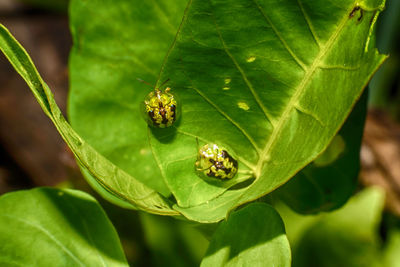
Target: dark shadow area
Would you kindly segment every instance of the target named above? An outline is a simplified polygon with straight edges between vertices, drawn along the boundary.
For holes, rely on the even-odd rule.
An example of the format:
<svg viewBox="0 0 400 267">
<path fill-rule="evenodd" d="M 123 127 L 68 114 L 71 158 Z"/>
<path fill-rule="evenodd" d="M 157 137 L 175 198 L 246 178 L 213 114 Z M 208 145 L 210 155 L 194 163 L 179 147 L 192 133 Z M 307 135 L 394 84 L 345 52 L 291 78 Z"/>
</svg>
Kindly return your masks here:
<svg viewBox="0 0 400 267">
<path fill-rule="evenodd" d="M 150 127 L 149 125 L 150 132 L 158 141 L 164 144 L 167 144 L 173 142 L 177 134 L 177 126 L 178 128 L 181 120 L 181 118 L 177 118 L 179 119 L 171 126 L 166 128 L 160 128 Z"/>
<path fill-rule="evenodd" d="M 238 174 L 236 174 L 236 176 L 231 179 L 222 179 L 213 177 L 209 177 L 198 173 L 196 170 L 196 175 L 200 177 L 202 179 L 209 184 L 217 187 L 226 188 L 230 190 L 238 190 L 250 185 L 255 179 L 254 177 L 247 177 L 239 178 Z"/>
<path fill-rule="evenodd" d="M 255 181 L 255 177 L 252 177 L 242 182 L 240 182 L 236 184 L 229 188 L 229 190 L 239 190 L 249 186 Z"/>
<path fill-rule="evenodd" d="M 31 188 L 35 186 L 34 185 L 28 175 L 28 174 L 23 171 L 14 160 L 10 156 L 4 148 L 0 145 L 0 195 L 12 191 Z"/>
</svg>

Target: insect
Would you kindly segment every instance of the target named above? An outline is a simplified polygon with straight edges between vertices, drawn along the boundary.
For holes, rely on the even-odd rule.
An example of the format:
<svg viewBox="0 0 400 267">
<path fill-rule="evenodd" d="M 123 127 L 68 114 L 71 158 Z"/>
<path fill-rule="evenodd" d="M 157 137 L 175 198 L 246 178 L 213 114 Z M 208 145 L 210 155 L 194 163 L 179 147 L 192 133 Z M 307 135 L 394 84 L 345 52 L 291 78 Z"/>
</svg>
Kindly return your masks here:
<svg viewBox="0 0 400 267">
<path fill-rule="evenodd" d="M 170 87 L 167 87 L 163 92 L 157 88 L 146 82 L 142 80 L 138 79 L 138 80 L 151 86 L 155 89 L 147 95 L 142 103 L 142 113 L 147 123 L 151 126 L 159 128 L 165 128 L 171 126 L 178 118 L 179 113 L 178 106 L 178 101 L 175 95 L 170 92 Z M 170 80 L 168 79 L 159 86 L 161 87 Z"/>
<path fill-rule="evenodd" d="M 213 177 L 221 179 L 230 179 L 234 177 L 238 170 L 238 163 L 226 150 L 221 148 L 215 144 L 205 144 L 198 152 L 198 156 L 197 160 L 195 164 L 196 170 L 200 175 L 204 175 L 208 177 Z"/>
</svg>

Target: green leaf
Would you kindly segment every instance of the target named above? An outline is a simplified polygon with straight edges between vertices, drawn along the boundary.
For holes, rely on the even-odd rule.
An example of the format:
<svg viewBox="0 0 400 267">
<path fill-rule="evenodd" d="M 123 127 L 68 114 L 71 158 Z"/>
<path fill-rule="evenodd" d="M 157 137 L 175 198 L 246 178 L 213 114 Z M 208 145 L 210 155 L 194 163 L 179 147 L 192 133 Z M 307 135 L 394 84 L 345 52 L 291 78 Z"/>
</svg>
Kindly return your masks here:
<svg viewBox="0 0 400 267">
<path fill-rule="evenodd" d="M 178 213 L 170 209 L 169 202 L 161 195 L 140 182 L 116 166 L 100 154 L 84 141 L 71 127 L 66 121 L 56 103 L 50 90 L 38 73 L 30 58 L 24 49 L 14 38 L 4 26 L 0 24 L 0 49 L 5 55 L 16 70 L 27 83 L 46 115 L 50 118 L 65 141 L 71 149 L 80 165 L 95 178 L 97 182 L 106 190 L 113 194 L 117 198 L 126 202 L 131 207 L 143 209 L 149 212 L 160 214 L 176 215 Z"/>
<path fill-rule="evenodd" d="M 376 187 L 371 187 L 363 190 L 352 197 L 341 209 L 328 213 L 323 213 L 313 216 L 299 215 L 281 203 L 277 203 L 276 208 L 285 222 L 286 232 L 293 251 L 293 266 L 333 266 L 381 266 L 390 267 L 399 266 L 400 240 L 400 233 L 398 227 L 399 219 L 392 216 L 382 218 L 385 195 L 383 189 Z"/>
<path fill-rule="evenodd" d="M 168 196 L 170 192 L 162 178 L 160 170 L 150 148 L 148 141 L 146 124 L 141 117 L 139 104 L 152 89 L 136 79 L 140 78 L 151 83 L 155 83 L 163 58 L 173 40 L 184 10 L 187 0 L 171 1 L 164 0 L 144 1 L 123 0 L 116 2 L 111 0 L 103 1 L 88 1 L 72 0 L 70 7 L 70 23 L 74 44 L 70 57 L 70 81 L 71 87 L 68 104 L 68 111 L 71 124 L 82 137 L 99 152 L 121 169 L 163 195 Z M 104 192 L 99 192 L 106 198 L 113 200 L 113 196 Z M 91 184 L 96 183 L 90 176 L 86 175 Z M 127 186 L 124 181 L 121 186 Z"/>
<path fill-rule="evenodd" d="M 255 203 L 249 205 L 242 209 L 233 213 L 228 219 L 220 224 L 215 233 L 201 265 L 202 266 L 267 266 L 290 266 L 291 260 L 290 246 L 285 234 L 284 224 L 278 213 L 271 206 L 261 203 Z"/>
<path fill-rule="evenodd" d="M 399 267 L 400 265 L 399 257 L 400 253 L 400 232 L 397 228 L 396 230 L 391 230 L 389 234 L 389 239 L 386 245 L 386 247 L 384 251 L 384 266 L 391 267 Z"/>
<path fill-rule="evenodd" d="M 65 190 L 46 188 L 39 188 L 31 190 L 9 193 L 0 197 L 0 245 L 0 266 L 128 266 L 117 234 L 105 213 L 93 197 L 85 193 L 74 190 Z"/>
<path fill-rule="evenodd" d="M 368 95 L 365 91 L 341 129 L 324 152 L 318 158 L 308 165 L 291 180 L 276 191 L 275 196 L 282 199 L 285 203 L 297 212 L 302 213 L 314 213 L 322 211 L 329 211 L 340 207 L 348 200 L 355 190 L 357 184 L 360 165 L 360 150 L 364 124 L 366 116 Z"/>
<path fill-rule="evenodd" d="M 216 0 L 202 1 L 192 0 L 189 5 L 176 40 L 163 66 L 160 81 L 170 77 L 172 87 L 182 100 L 182 116 L 172 136 L 171 131 L 153 131 L 150 137 L 154 154 L 158 161 L 167 184 L 177 200 L 175 208 L 191 219 L 207 222 L 223 218 L 228 210 L 236 206 L 256 199 L 270 192 L 287 181 L 301 169 L 321 154 L 338 131 L 372 75 L 385 59 L 374 47 L 373 29 L 375 20 L 384 5 L 383 1 L 360 1 L 348 0 L 319 2 L 315 1 L 260 1 L 254 0 L 226 1 Z M 248 186 L 234 185 L 243 181 L 245 174 L 239 175 L 227 185 L 218 181 L 211 183 L 200 178 L 195 174 L 194 163 L 196 156 L 196 138 L 205 143 L 214 143 L 230 148 L 239 161 L 239 171 L 253 171 L 255 180 Z"/>
<path fill-rule="evenodd" d="M 384 204 L 384 191 L 378 188 L 369 188 L 364 190 L 351 199 L 342 209 L 315 218 L 314 222 L 305 229 L 301 237 L 297 242 L 293 244 L 293 266 L 343 266 L 382 266 L 383 256 L 382 244 L 379 235 L 379 225 Z M 286 226 L 290 228 L 290 224 L 297 224 L 297 221 L 293 221 Z"/>
</svg>

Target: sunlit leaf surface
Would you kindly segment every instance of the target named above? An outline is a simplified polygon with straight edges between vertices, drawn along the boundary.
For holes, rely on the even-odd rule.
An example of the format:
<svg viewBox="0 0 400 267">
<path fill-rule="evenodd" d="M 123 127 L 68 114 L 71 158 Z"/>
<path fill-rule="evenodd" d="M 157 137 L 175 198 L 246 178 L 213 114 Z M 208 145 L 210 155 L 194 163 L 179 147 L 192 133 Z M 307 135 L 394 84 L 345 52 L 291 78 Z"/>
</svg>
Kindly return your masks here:
<svg viewBox="0 0 400 267">
<path fill-rule="evenodd" d="M 74 190 L 65 190 L 46 188 L 39 188 L 27 191 L 20 191 L 6 194 L 0 197 L 0 266 L 128 266 L 116 231 L 100 206 L 94 198 L 85 193 Z"/>
<path fill-rule="evenodd" d="M 161 1 L 137 5 L 123 1 L 115 8 L 108 3 L 95 7 L 96 3 L 75 1 L 71 13 L 75 45 L 71 60 L 71 83 L 70 112 L 73 125 L 95 147 L 118 166 L 160 192 L 168 188 L 178 202 L 175 208 L 191 219 L 202 221 L 214 221 L 222 219 L 229 209 L 241 203 L 255 199 L 273 190 L 318 156 L 330 142 L 349 113 L 373 73 L 384 59 L 374 48 L 373 27 L 382 5 L 382 1 L 326 1 L 322 4 L 314 1 L 214 1 L 194 1 L 189 2 L 176 38 L 168 52 L 166 48 L 172 41 L 172 25 L 177 26 L 182 13 Z M 159 69 L 162 73 L 157 81 L 158 86 L 169 77 L 168 86 L 180 97 L 182 105 L 182 118 L 169 129 L 148 129 L 138 110 L 139 103 L 151 89 L 135 80 L 137 76 L 153 82 Z M 239 161 L 239 173 L 231 181 L 205 180 L 196 175 L 194 168 L 197 148 L 196 138 L 200 144 L 216 143 L 228 149 Z M 169 22 L 157 27 L 165 18 L 170 18 Z M 160 59 L 166 54 L 164 64 Z M 80 15 L 86 10 L 87 17 Z M 154 10 L 162 13 L 155 15 Z"/>
<path fill-rule="evenodd" d="M 169 77 L 182 100 L 182 118 L 172 138 L 170 132 L 162 131 L 152 132 L 151 139 L 155 156 L 160 163 L 167 184 L 177 199 L 177 209 L 193 219 L 211 220 L 219 211 L 223 217 L 229 205 L 233 206 L 253 200 L 273 190 L 284 183 L 325 149 L 339 129 L 374 72 L 385 58 L 374 47 L 373 24 L 382 6 L 382 1 L 297 1 L 193 1 L 190 5 L 176 41 L 167 59 L 160 80 Z M 250 185 L 242 186 L 238 185 L 229 190 L 224 182 L 207 182 L 198 177 L 193 170 L 193 162 L 196 156 L 196 137 L 202 142 L 216 143 L 228 147 L 239 161 L 239 171 L 251 171 L 256 179 Z M 234 178 L 239 183 L 247 173 Z"/>
</svg>

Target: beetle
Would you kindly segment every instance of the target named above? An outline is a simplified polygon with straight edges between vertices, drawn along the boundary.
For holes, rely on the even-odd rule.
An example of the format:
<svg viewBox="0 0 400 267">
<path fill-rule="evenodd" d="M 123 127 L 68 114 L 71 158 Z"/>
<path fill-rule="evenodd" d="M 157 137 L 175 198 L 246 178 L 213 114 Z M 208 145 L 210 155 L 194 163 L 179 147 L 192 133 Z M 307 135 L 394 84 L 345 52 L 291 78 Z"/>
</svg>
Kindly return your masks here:
<svg viewBox="0 0 400 267">
<path fill-rule="evenodd" d="M 198 150 L 198 156 L 195 164 L 196 170 L 200 175 L 204 175 L 208 177 L 223 179 L 230 179 L 234 177 L 238 170 L 238 162 L 228 153 L 226 149 L 221 148 L 215 144 L 205 144 L 202 148 Z"/>
<path fill-rule="evenodd" d="M 151 92 L 147 95 L 142 103 L 142 113 L 147 123 L 151 126 L 158 128 L 165 128 L 171 126 L 177 119 L 179 114 L 178 109 L 178 101 L 176 96 L 171 92 L 171 88 L 167 87 L 163 92 L 158 88 L 156 88 Z M 160 87 L 161 87 L 170 80 L 168 78 Z M 142 80 L 138 79 L 138 80 L 151 86 L 150 84 Z"/>
</svg>

